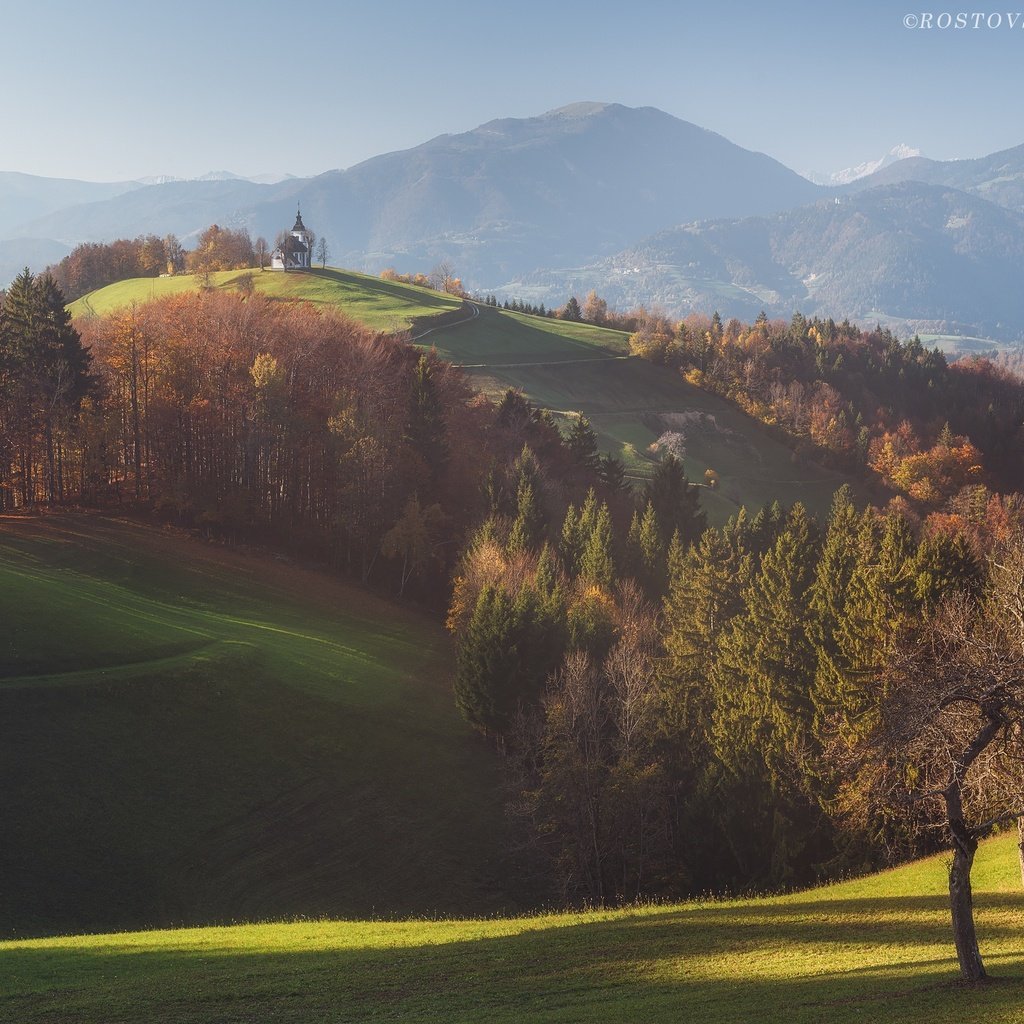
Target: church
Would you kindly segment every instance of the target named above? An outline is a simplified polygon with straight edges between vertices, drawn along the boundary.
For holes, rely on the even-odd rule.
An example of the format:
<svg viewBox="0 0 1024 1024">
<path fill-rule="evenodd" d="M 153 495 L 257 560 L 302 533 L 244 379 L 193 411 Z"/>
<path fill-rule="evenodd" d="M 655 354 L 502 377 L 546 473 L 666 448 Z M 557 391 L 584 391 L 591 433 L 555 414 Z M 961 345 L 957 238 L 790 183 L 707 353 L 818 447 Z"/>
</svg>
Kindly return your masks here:
<svg viewBox="0 0 1024 1024">
<path fill-rule="evenodd" d="M 298 209 L 294 226 L 272 253 L 270 260 L 271 270 L 309 269 L 312 265 L 313 255 L 314 235 L 304 226 L 301 215 L 301 209 Z"/>
</svg>

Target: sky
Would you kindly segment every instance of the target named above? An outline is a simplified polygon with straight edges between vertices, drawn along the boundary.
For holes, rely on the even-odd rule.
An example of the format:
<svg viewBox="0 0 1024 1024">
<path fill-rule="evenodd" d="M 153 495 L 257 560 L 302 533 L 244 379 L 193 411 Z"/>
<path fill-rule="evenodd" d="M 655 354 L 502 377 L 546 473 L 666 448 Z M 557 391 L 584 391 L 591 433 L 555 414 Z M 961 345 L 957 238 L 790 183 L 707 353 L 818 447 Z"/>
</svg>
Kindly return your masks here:
<svg viewBox="0 0 1024 1024">
<path fill-rule="evenodd" d="M 1009 28 L 1017 0 L 965 8 L 967 28 L 935 24 L 962 8 L 923 0 L 696 2 L 689 0 L 522 0 L 510 5 L 467 0 L 277 0 L 132 0 L 40 0 L 17 4 L 0 0 L 5 45 L 0 65 L 0 170 L 92 180 L 124 180 L 159 174 L 192 177 L 217 169 L 248 175 L 283 171 L 303 176 L 349 166 L 379 153 L 411 147 L 439 134 L 463 132 L 496 117 L 529 117 L 582 99 L 656 107 L 780 160 L 797 171 L 829 172 L 878 157 L 900 142 L 938 159 L 978 156 L 1024 143 L 1024 14 Z"/>
</svg>

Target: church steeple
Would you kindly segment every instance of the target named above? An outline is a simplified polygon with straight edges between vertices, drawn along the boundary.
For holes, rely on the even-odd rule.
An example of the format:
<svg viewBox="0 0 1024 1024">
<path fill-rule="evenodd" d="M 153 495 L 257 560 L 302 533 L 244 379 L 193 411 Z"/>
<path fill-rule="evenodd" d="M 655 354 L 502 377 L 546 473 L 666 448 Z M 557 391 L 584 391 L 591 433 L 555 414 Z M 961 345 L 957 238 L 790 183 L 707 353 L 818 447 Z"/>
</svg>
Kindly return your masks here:
<svg viewBox="0 0 1024 1024">
<path fill-rule="evenodd" d="M 301 210 L 300 206 L 297 206 L 297 212 L 295 224 L 292 230 L 294 232 L 300 231 L 305 232 L 306 230 L 301 217 Z"/>
</svg>

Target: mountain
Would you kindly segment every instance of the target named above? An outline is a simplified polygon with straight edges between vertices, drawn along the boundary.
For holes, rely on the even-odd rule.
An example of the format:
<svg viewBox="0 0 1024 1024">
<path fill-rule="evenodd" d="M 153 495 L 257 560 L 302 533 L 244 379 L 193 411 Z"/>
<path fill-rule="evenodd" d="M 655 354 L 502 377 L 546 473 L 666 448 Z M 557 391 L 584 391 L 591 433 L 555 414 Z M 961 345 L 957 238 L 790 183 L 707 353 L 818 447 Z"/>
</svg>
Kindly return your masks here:
<svg viewBox="0 0 1024 1024">
<path fill-rule="evenodd" d="M 376 271 L 388 264 L 421 270 L 445 258 L 471 283 L 547 265 L 571 265 L 614 253 L 635 239 L 671 224 L 703 218 L 736 217 L 769 213 L 813 200 L 822 190 L 773 159 L 738 147 L 719 135 L 652 108 L 629 108 L 617 104 L 583 103 L 527 119 L 500 118 L 463 134 L 440 136 L 410 150 L 381 155 L 348 169 L 264 186 L 241 180 L 166 183 L 107 200 L 74 207 L 27 222 L 20 233 L 72 242 L 171 231 L 186 239 L 213 222 L 242 226 L 271 240 L 294 219 L 296 201 L 301 201 L 305 223 L 329 240 L 334 261 Z"/>
<path fill-rule="evenodd" d="M 99 183 L 71 179 L 49 178 L 9 171 L 0 172 L 0 238 L 11 238 L 15 236 L 38 237 L 36 233 L 17 230 L 18 226 L 70 206 L 102 200 L 125 193 L 138 187 L 138 183 L 133 181 Z"/>
<path fill-rule="evenodd" d="M 962 190 L 1019 213 L 1024 213 L 1024 144 L 980 158 L 944 161 L 931 160 L 920 156 L 898 161 L 858 180 L 850 186 L 852 191 L 909 181 L 915 181 Z"/>
<path fill-rule="evenodd" d="M 824 201 L 772 216 L 699 222 L 661 232 L 607 261 L 561 275 L 534 275 L 509 284 L 504 289 L 538 301 L 562 301 L 569 290 L 581 293 L 592 286 L 620 306 L 652 302 L 677 315 L 693 310 L 720 309 L 724 316 L 754 317 L 761 310 L 788 318 L 794 311 L 886 323 L 904 329 L 940 333 L 973 334 L 1010 341 L 1024 339 L 1024 303 L 1018 284 L 1024 276 L 1024 216 L 953 188 L 906 182 Z"/>
<path fill-rule="evenodd" d="M 824 175 L 809 173 L 808 178 L 818 184 L 828 186 L 836 186 L 848 184 L 872 174 L 901 160 L 909 159 L 921 156 L 921 151 L 910 147 L 904 144 L 899 144 L 891 149 L 881 158 L 863 163 Z"/>
<path fill-rule="evenodd" d="M 51 239 L 25 238 L 16 238 L 0 241 L 0 287 L 4 287 L 11 281 L 27 266 L 34 272 L 38 272 L 50 265 L 59 261 L 71 251 L 71 247 Z"/>
<path fill-rule="evenodd" d="M 186 243 L 212 222 L 234 228 L 249 226 L 252 208 L 274 187 L 237 179 L 228 180 L 170 181 L 136 188 L 129 192 L 107 199 L 69 207 L 32 221 L 23 229 L 25 234 L 56 239 L 73 246 L 83 241 L 107 241 L 152 233 L 162 236 L 173 232 Z"/>
<path fill-rule="evenodd" d="M 673 223 L 708 217 L 741 216 L 777 211 L 815 198 L 821 191 L 773 159 L 741 148 L 719 135 L 652 108 L 629 108 L 616 104 L 581 103 L 531 118 L 495 120 L 460 135 L 441 136 L 411 150 L 377 157 L 345 171 L 330 172 L 302 185 L 294 195 L 301 200 L 306 221 L 333 240 L 335 251 L 363 255 L 363 265 L 375 270 L 390 262 L 421 265 L 445 257 L 472 279 L 484 280 L 498 272 L 548 265 L 571 265 L 581 259 L 613 254 L 631 239 Z M 275 206 L 256 211 L 261 232 L 280 222 L 286 208 Z"/>
</svg>

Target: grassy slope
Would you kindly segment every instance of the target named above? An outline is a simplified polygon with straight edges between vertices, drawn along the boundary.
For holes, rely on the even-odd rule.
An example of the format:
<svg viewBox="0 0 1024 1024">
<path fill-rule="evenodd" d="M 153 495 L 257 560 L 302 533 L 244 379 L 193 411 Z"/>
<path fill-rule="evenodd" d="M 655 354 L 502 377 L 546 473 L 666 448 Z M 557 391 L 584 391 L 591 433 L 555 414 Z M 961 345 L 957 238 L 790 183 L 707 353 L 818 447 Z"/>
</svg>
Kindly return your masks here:
<svg viewBox="0 0 1024 1024">
<path fill-rule="evenodd" d="M 52 939 L 0 944 L 3 973 L 0 1013 L 20 1022 L 213 1022 L 404 1021 L 669 1022 L 700 1020 L 704 1024 L 777 1021 L 798 1024 L 865 1021 L 922 1024 L 1019 1021 L 1024 990 L 1024 905 L 1012 836 L 983 845 L 974 873 L 981 947 L 996 982 L 976 990 L 960 988 L 950 942 L 943 859 L 934 858 L 877 876 L 786 897 L 597 913 L 496 920 L 379 923 L 311 922 Z"/>
<path fill-rule="evenodd" d="M 496 764 L 456 714 L 448 685 L 449 647 L 441 629 L 429 620 L 324 576 L 265 559 L 222 551 L 174 534 L 94 516 L 66 515 L 35 521 L 0 519 L 0 775 L 5 780 L 0 818 L 0 934 L 29 934 L 303 915 L 488 911 L 506 906 L 507 868 Z"/>
<path fill-rule="evenodd" d="M 301 272 L 225 271 L 211 274 L 211 282 L 216 289 L 235 290 L 242 275 L 250 272 L 257 290 L 275 299 L 304 301 L 340 307 L 345 313 L 374 330 L 393 331 L 406 329 L 413 317 L 427 316 L 458 308 L 459 300 L 425 288 L 384 281 L 379 278 L 353 272 L 329 268 Z M 200 285 L 197 277 L 190 275 L 176 277 L 131 279 L 113 284 L 76 300 L 69 308 L 73 316 L 103 315 L 119 308 L 174 294 L 196 291 Z"/>
<path fill-rule="evenodd" d="M 847 478 L 809 463 L 795 461 L 792 451 L 723 399 L 693 387 L 668 370 L 628 357 L 628 338 L 621 332 L 482 307 L 480 316 L 470 322 L 434 330 L 423 338 L 423 346 L 434 346 L 443 357 L 464 365 L 481 388 L 495 396 L 509 386 L 521 388 L 534 402 L 567 416 L 581 410 L 593 421 L 601 447 L 623 459 L 631 476 L 647 477 L 655 463 L 647 448 L 668 428 L 661 415 L 699 411 L 714 418 L 714 423 L 687 427 L 686 471 L 691 480 L 701 482 L 708 467 L 719 472 L 720 489 L 703 491 L 702 499 L 712 521 L 722 523 L 743 504 L 754 510 L 777 498 L 787 503 L 800 500 L 818 515 L 826 514 L 834 492 Z M 275 297 L 334 305 L 374 329 L 395 330 L 407 327 L 411 318 L 444 312 L 458 306 L 458 301 L 432 291 L 359 274 L 329 269 L 307 273 L 252 273 L 257 287 Z M 123 281 L 84 297 L 70 306 L 74 315 L 98 314 L 159 295 L 195 289 L 195 277 Z M 216 287 L 235 288 L 241 271 L 213 275 Z"/>
<path fill-rule="evenodd" d="M 787 503 L 800 499 L 817 514 L 825 514 L 834 492 L 847 478 L 812 464 L 797 462 L 789 448 L 769 436 L 761 427 L 725 400 L 686 383 L 675 373 L 635 358 L 622 358 L 629 346 L 624 333 L 484 308 L 477 321 L 434 332 L 428 339 L 444 357 L 467 365 L 481 388 L 496 396 L 509 386 L 521 388 L 534 402 L 567 416 L 581 410 L 593 422 L 601 447 L 623 459 L 632 475 L 647 476 L 653 464 L 647 448 L 670 426 L 661 419 L 664 414 L 698 412 L 713 418 L 714 423 L 688 424 L 685 465 L 689 479 L 702 482 L 706 468 L 716 469 L 721 480 L 719 491 L 702 491 L 702 499 L 712 521 L 721 523 L 743 503 L 754 510 L 777 498 Z"/>
</svg>

